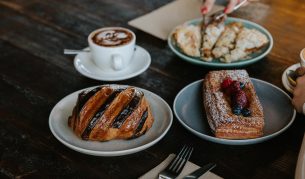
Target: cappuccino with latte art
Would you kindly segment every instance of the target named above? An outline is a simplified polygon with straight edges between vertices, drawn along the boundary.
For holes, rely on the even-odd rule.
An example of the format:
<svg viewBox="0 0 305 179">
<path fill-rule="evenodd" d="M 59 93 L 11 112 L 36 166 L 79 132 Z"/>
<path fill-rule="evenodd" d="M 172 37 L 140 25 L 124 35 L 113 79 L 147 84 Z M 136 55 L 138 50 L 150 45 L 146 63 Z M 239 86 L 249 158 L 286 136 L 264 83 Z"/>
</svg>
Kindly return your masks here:
<svg viewBox="0 0 305 179">
<path fill-rule="evenodd" d="M 134 53 L 136 37 L 134 33 L 130 30 L 122 27 L 104 27 L 106 28 L 101 28 L 94 31 L 88 36 L 88 41 L 91 53 L 92 60 L 93 60 L 97 67 L 106 72 L 113 73 L 127 68 L 132 58 Z"/>
<path fill-rule="evenodd" d="M 118 46 L 122 45 L 127 44 L 133 39 L 133 35 L 129 32 L 123 29 L 105 29 L 107 30 L 102 30 L 96 33 L 92 38 L 93 42 L 101 46 L 109 47 Z"/>
</svg>

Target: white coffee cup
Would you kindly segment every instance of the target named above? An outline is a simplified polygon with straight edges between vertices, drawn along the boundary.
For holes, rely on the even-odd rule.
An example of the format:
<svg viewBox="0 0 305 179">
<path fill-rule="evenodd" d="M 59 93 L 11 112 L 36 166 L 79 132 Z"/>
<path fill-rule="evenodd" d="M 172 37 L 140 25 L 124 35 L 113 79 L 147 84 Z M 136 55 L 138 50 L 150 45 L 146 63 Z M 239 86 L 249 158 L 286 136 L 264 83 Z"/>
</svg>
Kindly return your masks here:
<svg viewBox="0 0 305 179">
<path fill-rule="evenodd" d="M 303 48 L 300 53 L 300 65 L 304 67 L 305 67 L 305 48 Z"/>
<path fill-rule="evenodd" d="M 128 67 L 133 56 L 135 47 L 136 37 L 134 33 L 130 30 L 122 27 L 104 27 L 106 28 L 101 28 L 91 32 L 88 38 L 89 47 L 91 51 L 91 56 L 93 61 L 97 67 L 106 72 L 116 72 L 124 69 Z M 129 41 L 127 37 L 132 37 Z M 126 39 L 124 34 L 126 31 Z M 122 39 L 118 40 L 115 39 Z"/>
</svg>

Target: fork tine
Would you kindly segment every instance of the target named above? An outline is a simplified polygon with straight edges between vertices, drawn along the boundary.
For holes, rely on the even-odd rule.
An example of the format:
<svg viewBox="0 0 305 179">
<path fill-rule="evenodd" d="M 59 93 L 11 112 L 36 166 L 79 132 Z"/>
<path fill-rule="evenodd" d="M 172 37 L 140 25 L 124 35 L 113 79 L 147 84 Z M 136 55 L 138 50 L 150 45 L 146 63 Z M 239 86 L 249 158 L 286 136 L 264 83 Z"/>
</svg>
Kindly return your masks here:
<svg viewBox="0 0 305 179">
<path fill-rule="evenodd" d="M 180 156 L 178 156 L 178 161 L 177 161 L 172 169 L 173 172 L 178 173 L 182 170 L 184 166 L 190 157 L 191 153 L 192 153 L 193 149 L 192 147 L 186 147 L 185 150 L 184 149 Z"/>
<path fill-rule="evenodd" d="M 177 154 L 175 158 L 174 159 L 174 161 L 173 159 L 170 165 L 169 164 L 168 170 L 169 170 L 173 169 L 171 168 L 175 166 L 179 159 L 182 154 L 182 152 L 183 154 L 186 149 L 186 146 L 184 145 L 182 149 L 180 151 L 178 155 Z"/>
<path fill-rule="evenodd" d="M 182 161 L 176 171 L 178 173 L 180 173 L 189 159 L 193 151 L 193 147 L 190 147 Z"/>
<path fill-rule="evenodd" d="M 159 178 L 174 178 L 178 176 L 182 171 L 185 165 L 189 159 L 193 151 L 193 147 L 185 146 L 185 144 L 179 152 L 179 154 L 174 157 L 171 162 L 164 170 L 159 173 Z"/>
<path fill-rule="evenodd" d="M 175 171 L 177 167 L 178 166 L 179 166 L 185 155 L 187 153 L 188 147 L 186 147 L 182 150 L 181 151 L 177 157 L 178 161 L 174 164 L 172 170 Z"/>
</svg>

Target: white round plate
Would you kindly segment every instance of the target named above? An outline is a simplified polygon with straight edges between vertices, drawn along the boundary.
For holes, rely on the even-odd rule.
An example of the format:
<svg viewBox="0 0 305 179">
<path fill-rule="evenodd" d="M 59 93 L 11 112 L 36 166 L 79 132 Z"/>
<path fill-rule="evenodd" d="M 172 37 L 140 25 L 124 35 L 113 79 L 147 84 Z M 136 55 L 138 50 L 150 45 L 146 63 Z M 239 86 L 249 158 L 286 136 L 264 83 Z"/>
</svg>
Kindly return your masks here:
<svg viewBox="0 0 305 179">
<path fill-rule="evenodd" d="M 249 65 L 258 61 L 262 59 L 270 52 L 273 46 L 273 39 L 271 34 L 263 27 L 253 22 L 243 19 L 228 17 L 225 22 L 227 25 L 227 23 L 236 22 L 241 22 L 246 28 L 255 29 L 266 35 L 269 41 L 269 43 L 264 47 L 260 50 L 256 52 L 249 55 L 248 54 L 249 58 L 243 59 L 240 60 L 235 62 L 229 63 L 224 63 L 222 62 L 218 59 L 214 59 L 210 62 L 204 61 L 201 59 L 196 57 L 192 57 L 185 54 L 184 54 L 176 44 L 174 39 L 173 38 L 173 34 L 175 30 L 177 27 L 173 29 L 168 38 L 168 44 L 171 50 L 178 56 L 182 59 L 188 62 L 198 65 L 213 67 L 218 67 L 222 68 L 227 67 L 235 67 L 233 68 Z M 185 22 L 185 24 L 199 24 L 202 20 L 202 18 L 197 18 L 199 19 L 196 19 Z"/>
<path fill-rule="evenodd" d="M 254 85 L 256 92 L 261 103 L 263 107 L 264 114 L 265 120 L 264 135 L 261 137 L 253 139 L 235 140 L 216 138 L 212 133 L 208 123 L 206 117 L 204 110 L 203 103 L 202 92 L 203 80 L 199 80 L 192 83 L 188 85 L 179 92 L 176 97 L 174 101 L 173 107 L 174 113 L 182 125 L 191 132 L 199 137 L 212 142 L 224 144 L 229 145 L 244 145 L 253 144 L 265 141 L 270 139 L 280 134 L 286 130 L 293 122 L 295 118 L 296 112 L 291 103 L 291 98 L 284 91 L 277 87 L 267 82 L 257 79 L 251 78 L 251 80 Z"/>
<path fill-rule="evenodd" d="M 287 75 L 286 75 L 289 70 L 293 70 L 293 71 L 297 69 L 299 66 L 300 68 L 300 64 L 298 63 L 293 65 L 292 65 L 285 70 L 282 75 L 282 83 L 285 89 L 291 93 L 293 93 L 293 91 L 294 87 L 290 84 L 287 78 Z"/>
<path fill-rule="evenodd" d="M 133 57 L 128 67 L 120 71 L 114 72 L 114 73 L 102 71 L 96 66 L 91 58 L 91 53 L 89 52 L 82 52 L 75 56 L 74 61 L 74 65 L 77 71 L 83 75 L 89 78 L 90 78 L 103 81 L 116 81 L 128 79 L 136 76 L 142 73 L 150 66 L 151 60 L 150 54 L 143 48 L 139 46 L 136 46 L 135 52 Z M 90 48 L 85 48 L 88 49 Z"/>
<path fill-rule="evenodd" d="M 147 90 L 139 88 L 138 89 L 144 92 L 144 94 L 148 101 L 151 107 L 154 120 L 153 127 L 143 135 L 137 138 L 128 140 L 113 140 L 105 142 L 91 141 L 82 140 L 75 135 L 72 130 L 68 125 L 68 118 L 72 113 L 73 108 L 76 103 L 78 95 L 81 91 L 86 90 L 93 89 L 94 87 L 89 88 L 77 91 L 65 97 L 56 104 L 52 110 L 49 117 L 49 126 L 51 131 L 56 138 L 62 143 L 68 147 L 76 151 L 86 154 L 98 156 L 117 156 L 130 154 L 141 151 L 153 145 L 163 138 L 168 131 L 172 123 L 173 116 L 171 109 L 167 103 L 159 96 Z"/>
</svg>

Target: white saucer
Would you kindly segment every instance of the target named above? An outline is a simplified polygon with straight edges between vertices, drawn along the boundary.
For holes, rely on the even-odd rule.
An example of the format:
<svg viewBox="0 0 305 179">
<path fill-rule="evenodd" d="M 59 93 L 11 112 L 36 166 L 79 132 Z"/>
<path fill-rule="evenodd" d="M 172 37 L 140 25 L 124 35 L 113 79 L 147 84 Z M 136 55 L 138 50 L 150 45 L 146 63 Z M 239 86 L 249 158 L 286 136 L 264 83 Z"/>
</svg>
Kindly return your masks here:
<svg viewBox="0 0 305 179">
<path fill-rule="evenodd" d="M 151 62 L 151 58 L 149 53 L 143 48 L 139 46 L 136 46 L 136 49 L 132 60 L 127 68 L 117 72 L 113 73 L 105 72 L 99 69 L 94 63 L 91 59 L 91 55 L 90 52 L 83 52 L 78 54 L 74 59 L 74 65 L 77 71 L 83 75 L 89 78 L 90 78 L 103 81 L 116 81 L 128 79 L 136 76 L 140 74 L 146 70 L 149 66 Z"/>
<path fill-rule="evenodd" d="M 293 90 L 294 88 L 289 82 L 286 75 L 289 70 L 296 70 L 299 66 L 300 68 L 300 64 L 298 63 L 293 65 L 292 65 L 285 70 L 282 75 L 282 83 L 286 90 L 290 92 L 291 93 L 293 93 Z"/>
</svg>

